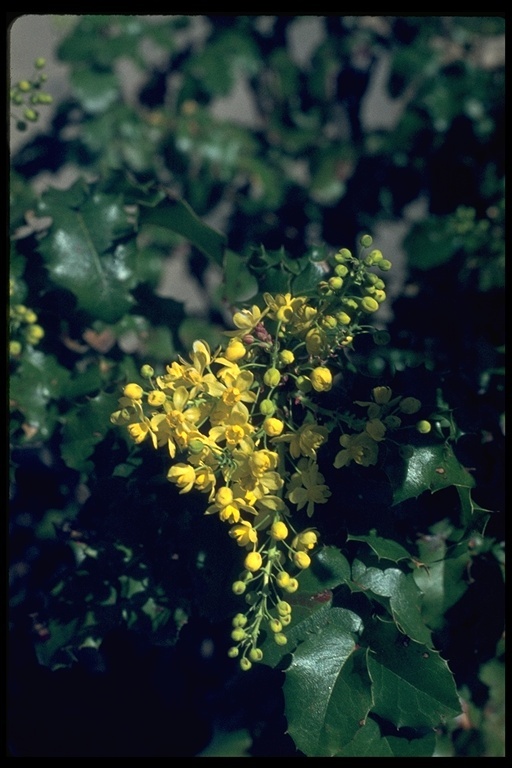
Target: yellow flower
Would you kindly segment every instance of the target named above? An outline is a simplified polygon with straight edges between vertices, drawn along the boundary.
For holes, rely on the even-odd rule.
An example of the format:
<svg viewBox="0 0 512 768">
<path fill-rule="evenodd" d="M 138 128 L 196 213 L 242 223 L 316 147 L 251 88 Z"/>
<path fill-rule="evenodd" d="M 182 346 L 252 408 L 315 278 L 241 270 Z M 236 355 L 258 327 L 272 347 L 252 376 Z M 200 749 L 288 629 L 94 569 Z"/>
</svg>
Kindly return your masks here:
<svg viewBox="0 0 512 768">
<path fill-rule="evenodd" d="M 276 468 L 278 461 L 278 453 L 264 449 L 253 452 L 248 461 L 251 474 L 256 478 L 260 478 L 266 473 Z"/>
<path fill-rule="evenodd" d="M 250 390 L 254 380 L 254 375 L 249 371 L 245 370 L 239 372 L 227 385 L 216 380 L 207 384 L 208 391 L 212 396 L 221 398 L 224 404 L 230 407 L 241 401 L 249 403 L 255 402 L 257 396 L 255 392 Z"/>
<path fill-rule="evenodd" d="M 233 407 L 229 415 L 222 424 L 212 427 L 209 431 L 209 436 L 213 441 L 218 442 L 225 441 L 228 448 L 234 448 L 247 436 L 255 429 L 249 422 L 249 412 L 246 406 L 242 402 L 238 402 Z"/>
<path fill-rule="evenodd" d="M 332 373 L 326 366 L 318 366 L 310 372 L 310 380 L 313 387 L 316 391 L 321 392 L 329 391 L 332 386 Z"/>
<path fill-rule="evenodd" d="M 378 418 L 374 418 L 369 420 L 366 425 L 365 429 L 372 439 L 379 442 L 385 439 L 386 427 L 384 423 Z"/>
<path fill-rule="evenodd" d="M 306 348 L 309 355 L 320 355 L 327 351 L 328 345 L 328 340 L 325 332 L 318 328 L 312 328 L 307 333 L 305 338 Z"/>
<path fill-rule="evenodd" d="M 253 527 L 250 522 L 241 519 L 240 522 L 233 525 L 229 531 L 229 535 L 236 540 L 237 544 L 242 547 L 251 544 L 257 544 L 258 538 L 257 532 Z"/>
<path fill-rule="evenodd" d="M 302 425 L 296 432 L 292 432 L 273 438 L 273 443 L 286 442 L 290 443 L 289 449 L 292 457 L 297 459 L 301 456 L 305 456 L 316 460 L 316 452 L 323 443 L 327 440 L 328 434 L 328 429 L 313 422 Z"/>
<path fill-rule="evenodd" d="M 307 513 L 308 517 L 312 517 L 314 510 L 314 505 L 326 503 L 331 494 L 331 490 L 324 483 L 324 477 L 318 470 L 318 465 L 313 460 L 300 459 L 298 466 L 299 472 L 293 474 L 288 487 L 287 498 L 296 505 L 298 510 L 302 509 L 307 504 Z"/>
<path fill-rule="evenodd" d="M 251 309 L 243 309 L 237 312 L 233 316 L 233 323 L 238 330 L 224 332 L 226 336 L 236 337 L 245 336 L 256 327 L 266 313 L 266 310 L 262 313 L 257 305 L 253 305 Z"/>
<path fill-rule="evenodd" d="M 352 461 L 363 466 L 368 466 L 376 464 L 378 457 L 378 444 L 365 432 L 355 435 L 349 435 L 345 434 L 341 436 L 339 442 L 344 448 L 337 453 L 334 462 L 334 467 L 339 468 L 347 465 Z"/>
<path fill-rule="evenodd" d="M 150 421 L 145 417 L 141 422 L 130 424 L 126 427 L 132 439 L 135 443 L 139 444 L 149 435 L 151 436 L 155 449 L 157 448 L 156 437 L 151 427 Z"/>
<path fill-rule="evenodd" d="M 239 497 L 228 486 L 221 486 L 215 495 L 214 503 L 206 509 L 205 514 L 209 515 L 218 513 L 220 518 L 223 522 L 238 523 L 241 519 L 241 509 L 254 515 L 256 514 L 255 509 L 245 501 L 244 497 Z"/>
<path fill-rule="evenodd" d="M 291 321 L 293 317 L 307 300 L 303 297 L 293 297 L 290 293 L 273 295 L 265 291 L 263 297 L 270 311 L 271 318 L 283 323 L 287 323 Z"/>
<path fill-rule="evenodd" d="M 170 467 L 167 474 L 167 479 L 177 485 L 180 489 L 180 494 L 186 493 L 193 489 L 196 479 L 196 474 L 193 466 L 185 463 L 178 463 Z"/>
<path fill-rule="evenodd" d="M 210 498 L 214 492 L 216 479 L 214 473 L 210 467 L 204 464 L 201 464 L 195 468 L 195 473 L 196 477 L 195 482 L 195 487 L 200 491 L 204 493 L 210 490 Z"/>
<path fill-rule="evenodd" d="M 318 541 L 318 532 L 314 529 L 306 529 L 296 536 L 295 536 L 292 542 L 292 548 L 298 551 L 307 551 L 313 549 L 316 545 Z"/>
</svg>

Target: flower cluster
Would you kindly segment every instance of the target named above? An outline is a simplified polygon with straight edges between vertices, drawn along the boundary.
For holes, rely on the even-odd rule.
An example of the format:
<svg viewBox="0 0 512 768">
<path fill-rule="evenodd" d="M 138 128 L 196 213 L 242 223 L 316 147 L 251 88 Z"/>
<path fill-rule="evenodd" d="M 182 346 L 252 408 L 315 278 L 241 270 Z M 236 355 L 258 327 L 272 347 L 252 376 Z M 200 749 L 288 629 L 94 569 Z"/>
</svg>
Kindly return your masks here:
<svg viewBox="0 0 512 768">
<path fill-rule="evenodd" d="M 31 309 L 20 303 L 17 303 L 9 306 L 9 354 L 11 358 L 18 358 L 26 345 L 35 346 L 40 342 L 44 335 L 44 329 L 38 323 L 38 318 L 36 313 Z M 10 285 L 10 291 L 11 297 L 15 292 L 15 283 L 11 278 Z"/>
<path fill-rule="evenodd" d="M 384 296 L 384 284 L 371 269 L 374 265 L 385 271 L 391 266 L 377 249 L 358 259 L 344 248 L 333 257 L 332 276 L 320 282 L 314 296 L 295 296 L 290 293 L 264 293 L 260 304 L 234 312 L 232 330 L 226 332 L 226 343 L 214 351 L 202 340 L 195 341 L 187 359 L 180 357 L 158 374 L 148 365 L 141 367 L 142 384 L 131 382 L 125 385 L 118 409 L 110 418 L 114 424 L 125 425 L 134 443 L 150 441 L 155 449 L 166 449 L 172 462 L 166 477 L 184 494 L 195 491 L 206 494 L 205 515 L 217 515 L 236 545 L 243 550 L 243 567 L 232 586 L 234 594 L 244 595 L 246 610 L 233 618 L 231 657 L 238 657 L 243 670 L 263 658 L 262 637 L 269 634 L 279 646 L 287 643 L 285 629 L 292 621 L 292 607 L 285 597 L 298 589 L 300 572 L 309 567 L 320 537 L 318 531 L 304 522 L 332 496 L 318 465 L 318 455 L 330 434 L 313 403 L 334 386 L 334 356 L 366 328 L 361 321 L 377 309 Z M 407 398 L 391 400 L 391 392 L 384 387 L 374 389 L 365 429 L 358 435 L 341 435 L 343 450 L 336 456 L 335 467 L 342 467 L 351 460 L 368 465 L 376 462 L 375 444 L 400 422 L 394 410 L 407 408 Z M 371 247 L 371 237 L 363 236 L 362 246 Z"/>
</svg>

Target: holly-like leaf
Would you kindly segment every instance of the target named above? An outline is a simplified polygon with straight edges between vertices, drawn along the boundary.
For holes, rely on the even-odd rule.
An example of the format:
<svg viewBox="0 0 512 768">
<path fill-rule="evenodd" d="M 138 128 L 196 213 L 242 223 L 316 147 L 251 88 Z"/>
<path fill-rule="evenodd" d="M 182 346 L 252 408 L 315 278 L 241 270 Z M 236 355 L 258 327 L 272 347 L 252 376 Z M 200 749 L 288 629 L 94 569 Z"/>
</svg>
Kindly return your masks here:
<svg viewBox="0 0 512 768">
<path fill-rule="evenodd" d="M 139 226 L 150 225 L 163 227 L 173 231 L 183 236 L 215 263 L 222 267 L 226 237 L 203 222 L 186 202 L 180 199 L 167 196 L 165 198 L 158 200 L 157 204 L 149 206 L 142 203 L 140 207 L 139 218 Z"/>
<path fill-rule="evenodd" d="M 353 739 L 334 756 L 339 757 L 431 757 L 435 751 L 436 740 L 434 731 L 411 739 L 397 736 L 382 736 L 378 725 L 370 715 L 355 734 Z"/>
<path fill-rule="evenodd" d="M 61 450 L 62 457 L 68 466 L 81 472 L 90 472 L 94 469 L 94 465 L 89 459 L 98 443 L 102 441 L 110 427 L 109 418 L 117 403 L 115 396 L 102 392 L 84 405 L 68 413 L 64 420 L 63 435 Z"/>
<path fill-rule="evenodd" d="M 386 559 L 397 563 L 402 560 L 411 560 L 411 555 L 402 545 L 395 541 L 377 536 L 375 529 L 372 529 L 369 535 L 360 535 L 358 536 L 349 534 L 347 539 L 353 541 L 366 542 L 377 555 L 379 559 Z"/>
<path fill-rule="evenodd" d="M 366 592 L 370 592 L 379 597 L 389 598 L 389 609 L 392 616 L 397 625 L 403 633 L 416 642 L 432 646 L 431 633 L 424 621 L 422 614 L 422 595 L 411 573 L 407 574 L 396 568 L 381 569 L 374 567 L 367 568 L 361 561 L 355 559 L 351 575 L 356 586 Z"/>
<path fill-rule="evenodd" d="M 68 370 L 59 365 L 55 357 L 29 347 L 25 351 L 22 359 L 15 373 L 10 380 L 10 392 L 11 410 L 19 410 L 23 415 L 25 422 L 34 438 L 38 440 L 47 440 L 53 432 L 57 423 L 58 414 L 55 402 L 61 397 L 67 386 L 70 375 Z"/>
<path fill-rule="evenodd" d="M 347 613 L 341 609 L 331 609 L 328 622 L 322 630 L 301 644 L 295 652 L 291 663 L 287 670 L 283 689 L 285 698 L 285 712 L 288 723 L 288 730 L 297 747 L 308 756 L 333 756 L 352 740 L 370 711 L 372 703 L 371 687 L 365 660 L 365 652 L 357 647 L 350 622 L 347 627 Z"/>
<path fill-rule="evenodd" d="M 52 217 L 53 222 L 47 235 L 41 241 L 39 249 L 44 258 L 54 284 L 72 292 L 76 297 L 78 306 L 93 317 L 109 323 L 116 322 L 128 311 L 134 302 L 130 292 L 137 282 L 135 271 L 136 253 L 135 241 L 119 242 L 129 234 L 134 233 L 121 196 L 106 195 L 93 189 L 89 190 L 84 182 L 78 181 L 69 191 L 51 189 L 43 195 L 39 207 L 39 213 Z"/>
<path fill-rule="evenodd" d="M 446 558 L 430 564 L 424 568 L 418 568 L 412 573 L 415 582 L 423 594 L 422 609 L 423 619 L 432 630 L 438 630 L 442 628 L 445 622 L 444 616 L 447 610 L 459 600 L 468 588 L 467 569 L 472 556 L 467 548 L 458 558 Z"/>
<path fill-rule="evenodd" d="M 120 84 L 117 75 L 112 72 L 88 68 L 72 70 L 70 74 L 70 82 L 73 92 L 85 111 L 94 114 L 104 113 L 120 97 Z"/>
<path fill-rule="evenodd" d="M 368 644 L 368 669 L 372 683 L 373 701 L 372 712 L 389 721 L 399 728 L 405 727 L 416 728 L 434 728 L 460 714 L 460 704 L 453 676 L 447 664 L 437 652 L 420 644 L 404 642 L 404 636 L 399 633 L 394 624 L 375 619 L 365 630 L 362 641 Z"/>
<path fill-rule="evenodd" d="M 412 456 L 405 461 L 405 472 L 403 476 L 394 472 L 388 472 L 393 489 L 393 504 L 397 504 L 411 498 L 416 498 L 422 493 L 428 490 L 434 493 L 452 485 L 470 488 L 474 486 L 474 480 L 468 471 L 461 465 L 448 443 L 415 447 Z"/>
</svg>

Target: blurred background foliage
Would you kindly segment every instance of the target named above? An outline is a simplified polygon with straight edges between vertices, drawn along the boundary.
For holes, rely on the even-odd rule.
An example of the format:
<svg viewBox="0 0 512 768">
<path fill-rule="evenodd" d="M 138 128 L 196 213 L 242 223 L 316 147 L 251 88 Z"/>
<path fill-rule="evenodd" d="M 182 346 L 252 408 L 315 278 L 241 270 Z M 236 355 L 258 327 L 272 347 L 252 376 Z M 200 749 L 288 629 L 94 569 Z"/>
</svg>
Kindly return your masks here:
<svg viewBox="0 0 512 768">
<path fill-rule="evenodd" d="M 342 246 L 355 249 L 361 232 L 369 232 L 394 265 L 387 312 L 380 325 L 392 338 L 387 346 L 357 342 L 352 359 L 366 377 L 388 380 L 393 372 L 413 395 L 433 399 L 437 381 L 462 433 L 457 443 L 459 458 L 475 475 L 474 503 L 492 512 L 483 544 L 478 544 L 467 591 L 440 633 L 468 709 L 454 730 L 439 735 L 439 755 L 501 757 L 503 740 L 502 647 L 504 503 L 504 179 L 505 173 L 504 18 L 499 16 L 210 16 L 86 15 L 54 18 L 63 28 L 54 56 L 66 69 L 70 87 L 53 108 L 49 125 L 19 141 L 10 158 L 11 303 L 32 307 L 45 334 L 36 347 L 29 344 L 11 362 L 11 525 L 12 745 L 19 755 L 95 755 L 232 754 L 297 754 L 283 724 L 282 702 L 268 695 L 276 670 L 258 669 L 258 691 L 247 699 L 225 656 L 224 635 L 230 606 L 220 605 L 211 570 L 200 565 L 205 550 L 217 552 L 220 572 L 229 546 L 223 531 L 205 530 L 191 543 L 189 533 L 197 507 L 187 498 L 181 519 L 168 520 L 169 490 L 160 456 L 137 459 L 107 422 L 121 382 L 136 376 L 142 362 L 161 367 L 199 336 L 215 346 L 229 322 L 231 308 L 265 290 L 281 290 L 295 281 L 305 292 L 325 255 Z M 76 259 L 75 241 L 63 243 L 47 235 L 48 223 L 61 217 L 70 233 L 85 225 L 93 245 Z M 195 724 L 193 734 L 166 736 L 168 720 Z M 416 511 L 422 521 L 433 519 L 431 501 Z M 227 700 L 232 695 L 246 704 L 236 713 Z M 55 597 L 62 613 L 56 622 L 49 607 Z M 269 286 L 262 283 L 269 265 L 277 266 Z M 83 641 L 78 655 L 67 640 L 78 637 Z M 93 716 L 85 710 L 91 696 L 97 703 Z M 105 724 L 112 708 L 118 711 L 116 723 Z M 102 643 L 90 628 L 101 626 Z M 176 553 L 187 551 L 186 568 Z"/>
</svg>

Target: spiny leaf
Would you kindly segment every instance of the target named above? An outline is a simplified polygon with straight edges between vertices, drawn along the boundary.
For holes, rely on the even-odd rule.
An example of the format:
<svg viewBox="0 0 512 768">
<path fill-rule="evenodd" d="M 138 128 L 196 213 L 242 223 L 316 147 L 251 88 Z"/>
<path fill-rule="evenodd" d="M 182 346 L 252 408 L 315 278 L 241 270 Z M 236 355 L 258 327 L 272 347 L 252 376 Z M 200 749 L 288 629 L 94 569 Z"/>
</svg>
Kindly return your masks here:
<svg viewBox="0 0 512 768">
<path fill-rule="evenodd" d="M 183 236 L 215 263 L 222 266 L 226 237 L 203 222 L 186 202 L 178 198 L 168 196 L 158 201 L 156 205 L 149 206 L 141 204 L 139 218 L 140 226 L 149 225 L 154 225 L 167 228 Z"/>
<path fill-rule="evenodd" d="M 382 736 L 378 724 L 369 716 L 355 734 L 353 739 L 334 756 L 339 757 L 431 757 L 434 753 L 436 741 L 434 731 L 412 739 L 396 736 Z"/>
<path fill-rule="evenodd" d="M 375 529 L 372 529 L 369 535 L 348 535 L 348 540 L 355 541 L 366 542 L 377 555 L 379 559 L 385 559 L 390 560 L 396 563 L 402 560 L 411 560 L 412 556 L 402 545 L 395 541 L 377 536 Z"/>
<path fill-rule="evenodd" d="M 407 574 L 396 568 L 381 569 L 374 567 L 367 568 L 361 561 L 355 560 L 353 564 L 352 577 L 355 584 L 365 592 L 370 592 L 379 597 L 389 598 L 389 610 L 394 620 L 404 634 L 417 642 L 427 644 L 431 647 L 431 633 L 424 621 L 422 614 L 422 595 L 411 574 Z"/>
<path fill-rule="evenodd" d="M 405 474 L 401 477 L 394 473 L 390 477 L 393 488 L 393 504 L 397 504 L 411 498 L 415 498 L 428 489 L 433 493 L 452 485 L 470 488 L 474 486 L 474 480 L 468 471 L 459 462 L 449 444 L 438 444 L 416 447 L 411 457 L 406 461 Z"/>
<path fill-rule="evenodd" d="M 333 756 L 346 744 L 350 742 L 367 716 L 372 704 L 371 687 L 366 665 L 364 651 L 358 649 L 352 628 L 350 612 L 333 608 L 330 612 L 330 620 L 322 630 L 299 646 L 286 673 L 284 686 L 285 708 L 289 732 L 298 748 L 308 756 Z"/>
<path fill-rule="evenodd" d="M 365 630 L 362 641 L 368 643 L 368 669 L 372 682 L 374 703 L 371 711 L 391 722 L 398 728 L 406 726 L 412 728 L 436 727 L 460 714 L 460 705 L 453 676 L 446 663 L 436 651 L 416 643 L 404 643 L 404 638 L 393 624 L 376 619 Z"/>
<path fill-rule="evenodd" d="M 43 195 L 39 208 L 40 214 L 51 216 L 53 221 L 48 234 L 41 241 L 39 249 L 44 258 L 54 284 L 72 292 L 76 297 L 78 306 L 93 317 L 110 323 L 119 320 L 130 308 L 134 302 L 130 292 L 137 282 L 135 271 L 137 253 L 134 240 L 120 243 L 121 239 L 134 232 L 125 209 L 122 197 L 103 194 L 86 188 L 83 183 L 77 182 L 69 191 L 50 190 Z"/>
<path fill-rule="evenodd" d="M 63 436 L 61 451 L 62 457 L 68 466 L 82 472 L 90 472 L 93 468 L 93 464 L 89 459 L 93 452 L 96 445 L 104 439 L 106 433 L 110 428 L 109 417 L 116 406 L 116 398 L 112 395 L 101 393 L 84 405 L 69 413 L 64 421 Z"/>
</svg>

